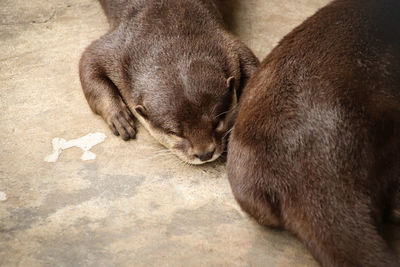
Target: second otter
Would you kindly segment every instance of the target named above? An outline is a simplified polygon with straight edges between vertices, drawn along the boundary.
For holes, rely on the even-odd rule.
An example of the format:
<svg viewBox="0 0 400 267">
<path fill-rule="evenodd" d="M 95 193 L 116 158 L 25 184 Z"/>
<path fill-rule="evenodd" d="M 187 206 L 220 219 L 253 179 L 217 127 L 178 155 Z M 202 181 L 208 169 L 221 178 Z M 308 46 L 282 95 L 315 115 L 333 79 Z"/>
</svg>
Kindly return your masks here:
<svg viewBox="0 0 400 267">
<path fill-rule="evenodd" d="M 246 46 L 227 32 L 222 25 L 220 15 L 214 2 L 210 0 L 99 0 L 111 25 L 111 30 L 105 35 L 91 44 L 83 54 L 80 63 L 80 77 L 84 93 L 92 110 L 103 117 L 114 133 L 126 140 L 135 137 L 136 131 L 133 113 L 158 141 L 167 147 L 184 161 L 193 164 L 200 164 L 214 160 L 222 154 L 225 148 L 225 136 L 233 121 L 234 115 L 232 110 L 243 87 L 258 65 L 258 60 Z"/>
<path fill-rule="evenodd" d="M 396 0 L 335 0 L 308 19 L 284 38 L 262 63 L 244 90 L 236 122 L 228 145 L 228 177 L 234 194 L 241 207 L 263 225 L 282 227 L 296 234 L 323 266 L 383 266 L 400 266 L 400 262 L 379 233 L 378 228 L 384 220 L 398 220 L 400 212 L 400 19 L 400 2 Z"/>
</svg>

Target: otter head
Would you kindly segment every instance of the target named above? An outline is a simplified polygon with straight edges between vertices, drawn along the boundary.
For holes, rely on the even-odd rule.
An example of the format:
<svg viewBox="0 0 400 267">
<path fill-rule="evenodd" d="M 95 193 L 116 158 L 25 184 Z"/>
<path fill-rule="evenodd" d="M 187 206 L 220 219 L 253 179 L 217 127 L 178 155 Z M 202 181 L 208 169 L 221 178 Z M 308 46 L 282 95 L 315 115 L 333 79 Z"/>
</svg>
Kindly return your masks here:
<svg viewBox="0 0 400 267">
<path fill-rule="evenodd" d="M 134 110 L 135 115 L 153 137 L 179 157 L 183 161 L 192 164 L 201 164 L 216 160 L 225 150 L 227 134 L 233 125 L 234 109 L 237 103 L 236 87 L 238 83 L 234 77 L 227 77 L 217 68 L 213 65 L 198 61 L 194 61 L 186 68 L 177 69 L 168 79 L 161 74 L 148 76 L 146 77 L 158 77 L 149 81 L 141 97 L 142 101 Z M 171 75 L 171 69 L 167 73 Z"/>
</svg>

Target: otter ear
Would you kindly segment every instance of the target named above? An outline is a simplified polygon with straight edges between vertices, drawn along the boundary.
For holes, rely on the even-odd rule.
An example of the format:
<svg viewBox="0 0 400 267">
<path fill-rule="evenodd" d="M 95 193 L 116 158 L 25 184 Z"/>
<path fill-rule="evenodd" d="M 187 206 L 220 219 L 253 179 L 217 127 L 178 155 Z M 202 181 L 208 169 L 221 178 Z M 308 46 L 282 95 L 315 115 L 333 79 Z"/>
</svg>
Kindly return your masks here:
<svg viewBox="0 0 400 267">
<path fill-rule="evenodd" d="M 145 107 L 141 105 L 137 105 L 136 107 L 135 105 L 135 110 L 138 114 L 144 118 L 147 118 L 147 111 Z"/>
<path fill-rule="evenodd" d="M 232 76 L 228 78 L 227 81 L 227 88 L 233 89 L 235 84 L 235 77 Z"/>
<path fill-rule="evenodd" d="M 232 105 L 236 105 L 238 102 L 238 98 L 237 91 L 235 87 L 235 77 L 232 76 L 227 79 L 227 84 L 228 88 L 232 91 L 233 99 Z"/>
</svg>

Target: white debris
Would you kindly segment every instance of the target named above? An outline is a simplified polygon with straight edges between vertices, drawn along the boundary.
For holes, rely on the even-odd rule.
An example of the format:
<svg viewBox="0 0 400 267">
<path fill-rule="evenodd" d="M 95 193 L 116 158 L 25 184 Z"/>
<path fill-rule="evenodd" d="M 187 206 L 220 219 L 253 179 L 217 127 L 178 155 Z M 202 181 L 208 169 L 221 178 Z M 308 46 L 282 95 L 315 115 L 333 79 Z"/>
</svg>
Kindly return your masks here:
<svg viewBox="0 0 400 267">
<path fill-rule="evenodd" d="M 0 191 L 0 201 L 6 201 L 7 199 L 7 194 L 4 192 Z"/>
<path fill-rule="evenodd" d="M 81 159 L 86 161 L 87 160 L 92 160 L 96 158 L 96 154 L 89 151 L 92 147 L 100 143 L 104 142 L 106 135 L 103 133 L 90 133 L 78 139 L 73 139 L 68 141 L 62 138 L 55 137 L 52 141 L 53 149 L 53 153 L 47 156 L 44 160 L 48 162 L 56 162 L 59 156 L 63 150 L 73 147 L 77 147 L 82 149 L 84 153 L 82 154 Z"/>
</svg>

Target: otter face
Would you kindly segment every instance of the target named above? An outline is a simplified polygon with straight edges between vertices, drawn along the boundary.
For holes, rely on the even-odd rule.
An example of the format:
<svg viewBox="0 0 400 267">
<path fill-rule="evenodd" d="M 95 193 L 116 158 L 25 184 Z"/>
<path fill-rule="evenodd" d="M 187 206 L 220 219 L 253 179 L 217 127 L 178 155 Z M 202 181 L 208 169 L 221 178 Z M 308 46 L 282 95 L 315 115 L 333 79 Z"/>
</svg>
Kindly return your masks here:
<svg viewBox="0 0 400 267">
<path fill-rule="evenodd" d="M 133 112 L 138 119 L 155 139 L 171 151 L 182 160 L 187 163 L 197 165 L 216 160 L 225 151 L 227 135 L 234 122 L 234 109 L 237 104 L 236 90 L 234 88 L 234 77 L 217 82 L 208 80 L 208 84 L 213 84 L 218 88 L 210 92 L 202 90 L 190 90 L 190 94 L 177 90 L 172 93 L 148 99 L 144 98 L 143 105 L 136 106 Z"/>
<path fill-rule="evenodd" d="M 230 125 L 223 119 L 213 119 L 204 115 L 195 123 L 192 121 L 182 123 L 183 129 L 182 133 L 169 133 L 176 141 L 170 149 L 180 158 L 186 162 L 197 165 L 213 161 L 220 157 L 225 150 L 226 142 L 226 136 L 229 129 L 227 126 Z"/>
</svg>

